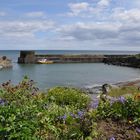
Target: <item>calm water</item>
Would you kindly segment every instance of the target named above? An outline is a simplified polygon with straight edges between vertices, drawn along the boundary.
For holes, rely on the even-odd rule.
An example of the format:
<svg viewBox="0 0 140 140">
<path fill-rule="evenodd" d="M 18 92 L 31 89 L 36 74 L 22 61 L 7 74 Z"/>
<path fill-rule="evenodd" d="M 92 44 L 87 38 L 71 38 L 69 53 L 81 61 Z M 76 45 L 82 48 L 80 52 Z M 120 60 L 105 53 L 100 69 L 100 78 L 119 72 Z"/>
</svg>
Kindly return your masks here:
<svg viewBox="0 0 140 140">
<path fill-rule="evenodd" d="M 13 60 L 13 68 L 11 69 L 1 70 L 0 73 L 0 83 L 10 80 L 14 81 L 13 82 L 13 83 L 17 83 L 22 79 L 24 75 L 27 75 L 32 79 L 36 81 L 38 86 L 43 89 L 61 85 L 62 86 L 74 86 L 78 87 L 91 86 L 95 84 L 112 83 L 114 83 L 120 81 L 124 81 L 137 78 L 140 78 L 140 69 L 131 68 L 107 65 L 101 63 L 97 63 L 73 64 L 53 64 L 49 65 L 29 64 L 17 64 L 16 62 L 19 55 L 19 51 L 0 51 L 0 56 L 5 55 L 9 57 Z M 135 54 L 139 52 L 117 52 L 91 51 L 37 51 L 37 53 L 41 54 L 45 53 L 54 54 L 103 54 Z"/>
</svg>

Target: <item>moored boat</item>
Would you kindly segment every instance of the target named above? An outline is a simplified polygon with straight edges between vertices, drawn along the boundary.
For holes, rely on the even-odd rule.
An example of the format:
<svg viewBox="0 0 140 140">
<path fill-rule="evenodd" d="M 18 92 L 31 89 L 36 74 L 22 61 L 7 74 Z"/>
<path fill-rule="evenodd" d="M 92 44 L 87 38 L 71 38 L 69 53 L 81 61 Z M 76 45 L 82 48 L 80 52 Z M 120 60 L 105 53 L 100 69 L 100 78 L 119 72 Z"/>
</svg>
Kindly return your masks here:
<svg viewBox="0 0 140 140">
<path fill-rule="evenodd" d="M 54 62 L 50 60 L 44 59 L 40 59 L 42 60 L 38 60 L 37 63 L 40 64 L 53 64 Z"/>
</svg>

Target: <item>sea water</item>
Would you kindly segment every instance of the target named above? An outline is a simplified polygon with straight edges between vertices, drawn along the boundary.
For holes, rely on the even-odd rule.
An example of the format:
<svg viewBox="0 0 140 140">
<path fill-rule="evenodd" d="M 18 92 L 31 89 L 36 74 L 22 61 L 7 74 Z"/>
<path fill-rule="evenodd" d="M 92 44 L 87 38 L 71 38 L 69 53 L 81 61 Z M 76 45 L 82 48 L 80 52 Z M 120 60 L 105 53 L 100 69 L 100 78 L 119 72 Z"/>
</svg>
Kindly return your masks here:
<svg viewBox="0 0 140 140">
<path fill-rule="evenodd" d="M 40 87 L 42 89 L 47 89 L 56 86 L 67 86 L 82 87 L 91 86 L 96 84 L 111 83 L 115 83 L 121 81 L 125 81 L 137 78 L 140 78 L 140 69 L 125 67 L 109 65 L 101 63 L 89 63 L 57 64 L 18 64 L 17 62 L 18 56 L 19 58 L 20 51 L 0 51 L 0 56 L 4 56 L 4 55 L 12 59 L 13 63 L 13 68 L 8 69 L 4 69 L 0 71 L 0 83 L 2 83 L 9 80 L 16 84 L 22 80 L 25 75 L 26 75 L 36 82 L 36 85 Z M 36 51 L 37 54 L 135 54 L 140 52 L 132 52 L 112 51 L 78 51 L 70 50 L 72 51 L 60 50 L 62 51 L 54 50 L 51 50 L 47 51 Z"/>
</svg>

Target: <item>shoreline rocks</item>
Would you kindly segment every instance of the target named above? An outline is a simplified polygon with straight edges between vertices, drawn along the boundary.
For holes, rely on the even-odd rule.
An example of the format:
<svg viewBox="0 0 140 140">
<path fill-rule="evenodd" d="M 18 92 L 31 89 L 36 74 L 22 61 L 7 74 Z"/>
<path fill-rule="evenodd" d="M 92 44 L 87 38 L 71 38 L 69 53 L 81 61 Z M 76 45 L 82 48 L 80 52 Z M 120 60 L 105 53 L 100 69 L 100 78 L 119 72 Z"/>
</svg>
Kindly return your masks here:
<svg viewBox="0 0 140 140">
<path fill-rule="evenodd" d="M 107 94 L 110 90 L 112 88 L 116 88 L 123 87 L 127 86 L 125 87 L 130 86 L 135 86 L 139 88 L 140 88 L 140 79 L 135 79 L 133 80 L 120 82 L 113 84 L 108 84 L 106 83 L 102 85 L 96 85 L 88 87 L 83 88 L 81 89 L 90 95 L 96 95 L 96 96 L 102 93 Z"/>
<path fill-rule="evenodd" d="M 12 61 L 5 56 L 1 56 L 3 57 L 0 57 L 0 70 L 6 68 L 11 68 L 12 66 Z"/>
<path fill-rule="evenodd" d="M 103 62 L 106 64 L 111 65 L 124 66 L 129 67 L 140 68 L 140 55 L 138 54 L 136 55 L 127 55 L 129 56 L 125 55 L 127 56 L 123 55 L 122 56 L 118 55 L 114 55 L 106 56 L 106 57 Z"/>
</svg>

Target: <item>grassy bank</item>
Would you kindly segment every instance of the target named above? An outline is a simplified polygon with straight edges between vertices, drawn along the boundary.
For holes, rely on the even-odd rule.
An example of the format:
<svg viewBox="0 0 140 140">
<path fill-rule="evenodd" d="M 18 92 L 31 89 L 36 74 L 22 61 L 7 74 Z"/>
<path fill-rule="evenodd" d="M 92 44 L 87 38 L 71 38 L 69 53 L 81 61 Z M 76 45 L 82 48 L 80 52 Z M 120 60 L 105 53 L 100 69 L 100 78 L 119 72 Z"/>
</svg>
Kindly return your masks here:
<svg viewBox="0 0 140 140">
<path fill-rule="evenodd" d="M 117 139 L 128 140 L 126 139 L 135 140 L 140 139 L 140 102 L 138 97 L 138 93 L 134 96 L 127 98 L 122 96 L 114 97 L 109 100 L 103 101 L 99 99 L 99 100 L 93 102 L 87 94 L 77 89 L 65 87 L 56 87 L 51 89 L 46 93 L 40 92 L 34 85 L 33 81 L 26 78 L 17 85 L 13 85 L 9 82 L 3 84 L 0 88 L 0 139 L 4 140 L 54 140 L 113 140 Z"/>
<path fill-rule="evenodd" d="M 109 95 L 113 97 L 126 96 L 127 96 L 130 97 L 128 96 L 132 97 L 137 96 L 140 92 L 140 91 L 137 86 L 122 86 L 124 87 L 117 88 L 113 88 L 109 91 Z"/>
</svg>

